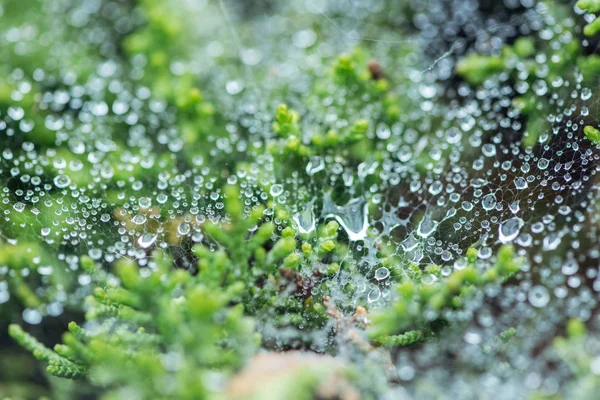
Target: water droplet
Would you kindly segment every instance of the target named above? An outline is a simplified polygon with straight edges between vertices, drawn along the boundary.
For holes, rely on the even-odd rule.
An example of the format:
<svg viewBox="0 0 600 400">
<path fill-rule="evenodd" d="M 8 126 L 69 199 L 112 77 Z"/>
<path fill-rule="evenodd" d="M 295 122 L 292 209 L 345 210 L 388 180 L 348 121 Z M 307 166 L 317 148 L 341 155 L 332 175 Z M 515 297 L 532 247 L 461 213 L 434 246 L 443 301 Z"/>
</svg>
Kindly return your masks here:
<svg viewBox="0 0 600 400">
<path fill-rule="evenodd" d="M 516 189 L 521 190 L 522 190 L 528 187 L 527 181 L 522 177 L 518 177 L 516 178 L 515 178 L 514 182 Z"/>
<path fill-rule="evenodd" d="M 543 286 L 538 285 L 531 288 L 528 293 L 528 299 L 531 305 L 538 308 L 546 306 L 550 300 L 550 296 L 548 290 Z"/>
<path fill-rule="evenodd" d="M 571 259 L 566 261 L 563 265 L 561 269 L 562 273 L 569 276 L 574 274 L 579 270 L 579 266 L 577 262 L 573 259 Z"/>
<path fill-rule="evenodd" d="M 98 260 L 102 257 L 102 253 L 103 253 L 101 249 L 93 248 L 88 251 L 88 253 L 89 257 L 93 260 Z"/>
<path fill-rule="evenodd" d="M 331 199 L 330 194 L 327 194 L 324 200 L 324 211 L 327 217 L 331 217 L 335 218 L 346 232 L 351 241 L 363 240 L 366 237 L 368 225 L 368 204 L 365 199 L 357 198 L 351 200 L 344 206 L 336 206 Z"/>
<path fill-rule="evenodd" d="M 481 203 L 484 210 L 489 211 L 494 209 L 496 205 L 496 199 L 494 195 L 492 194 L 488 194 L 482 199 L 482 203 Z"/>
<path fill-rule="evenodd" d="M 283 193 L 284 189 L 283 185 L 279 184 L 275 184 L 271 186 L 270 191 L 271 196 L 276 197 L 280 196 Z"/>
<path fill-rule="evenodd" d="M 52 274 L 53 270 L 53 267 L 49 265 L 42 265 L 44 266 L 40 266 L 37 268 L 37 272 L 41 275 L 47 276 Z"/>
<path fill-rule="evenodd" d="M 312 232 L 315 228 L 316 221 L 315 220 L 315 216 L 313 208 L 313 202 L 310 202 L 304 210 L 294 215 L 293 218 L 295 222 L 298 226 L 299 234 L 308 234 Z"/>
<path fill-rule="evenodd" d="M 138 214 L 134 216 L 131 221 L 135 224 L 138 225 L 144 224 L 147 220 L 147 219 L 146 215 L 142 214 Z"/>
<path fill-rule="evenodd" d="M 501 243 L 507 243 L 513 241 L 518 235 L 520 231 L 524 224 L 524 222 L 521 218 L 515 217 L 502 223 L 499 227 L 499 239 Z"/>
<path fill-rule="evenodd" d="M 429 215 L 426 214 L 421 221 L 418 226 L 417 230 L 417 234 L 422 237 L 425 238 L 429 237 L 432 233 L 436 230 L 439 223 L 438 222 L 431 219 Z"/>
<path fill-rule="evenodd" d="M 367 299 L 369 303 L 371 303 L 379 299 L 380 295 L 381 295 L 381 291 L 378 287 L 374 288 L 368 293 Z"/>
<path fill-rule="evenodd" d="M 560 244 L 562 239 L 561 235 L 560 235 L 556 233 L 552 233 L 544 237 L 543 241 L 542 246 L 545 251 L 548 251 L 556 249 Z"/>
<path fill-rule="evenodd" d="M 149 232 L 145 232 L 139 237 L 138 242 L 138 244 L 141 248 L 146 249 L 151 247 L 155 242 L 157 238 L 157 235 Z"/>
<path fill-rule="evenodd" d="M 581 90 L 581 99 L 584 101 L 589 100 L 592 96 L 592 90 L 586 87 Z"/>
<path fill-rule="evenodd" d="M 310 176 L 315 175 L 316 173 L 321 171 L 325 169 L 325 165 L 324 160 L 320 157 L 312 157 L 306 167 L 306 173 Z"/>
<path fill-rule="evenodd" d="M 70 185 L 71 181 L 69 177 L 66 175 L 64 175 L 60 174 L 62 175 L 57 175 L 54 179 L 54 184 L 56 187 L 60 189 L 65 188 Z"/>
<path fill-rule="evenodd" d="M 191 230 L 191 228 L 190 224 L 186 223 L 182 223 L 178 225 L 177 229 L 177 233 L 181 236 L 185 236 L 189 234 Z"/>
<path fill-rule="evenodd" d="M 385 267 L 379 267 L 375 272 L 375 279 L 378 281 L 384 280 L 388 278 L 390 274 L 390 271 Z"/>
<path fill-rule="evenodd" d="M 42 319 L 42 315 L 39 310 L 35 309 L 27 308 L 23 311 L 22 316 L 24 321 L 30 324 L 35 325 L 39 324 L 40 323 Z"/>
</svg>

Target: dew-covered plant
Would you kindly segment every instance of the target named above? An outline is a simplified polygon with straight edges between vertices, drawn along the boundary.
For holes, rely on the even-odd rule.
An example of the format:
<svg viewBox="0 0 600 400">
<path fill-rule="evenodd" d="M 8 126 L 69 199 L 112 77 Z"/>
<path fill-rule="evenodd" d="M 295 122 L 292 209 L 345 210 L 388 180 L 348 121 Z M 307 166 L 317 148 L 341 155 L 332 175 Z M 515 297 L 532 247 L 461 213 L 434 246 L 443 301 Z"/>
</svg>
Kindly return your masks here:
<svg viewBox="0 0 600 400">
<path fill-rule="evenodd" d="M 598 184 L 600 131 L 598 93 L 600 71 L 598 1 L 520 0 L 349 1 L 118 0 L 76 1 L 5 0 L 0 6 L 0 398 L 205 399 L 594 399 L 600 382 L 600 322 L 598 312 L 600 241 Z"/>
</svg>

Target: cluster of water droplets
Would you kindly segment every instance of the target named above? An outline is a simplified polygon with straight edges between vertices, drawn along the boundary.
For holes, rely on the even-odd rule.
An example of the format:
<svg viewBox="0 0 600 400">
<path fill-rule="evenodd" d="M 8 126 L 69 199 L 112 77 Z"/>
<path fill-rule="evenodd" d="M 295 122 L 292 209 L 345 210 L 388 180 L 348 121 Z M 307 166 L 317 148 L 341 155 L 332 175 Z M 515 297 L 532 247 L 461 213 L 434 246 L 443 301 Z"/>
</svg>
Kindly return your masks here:
<svg viewBox="0 0 600 400">
<path fill-rule="evenodd" d="M 522 10 L 505 35 L 489 33 L 491 46 L 485 46 L 473 29 L 490 22 L 478 16 L 461 40 L 484 52 L 504 47 L 506 37 L 531 34 L 549 49 L 532 57 L 535 72 L 516 61 L 512 73 L 502 72 L 475 87 L 455 76 L 453 56 L 431 66 L 418 55 L 398 60 L 393 51 L 420 41 L 459 40 L 450 29 L 438 40 L 432 34 L 438 8 L 453 2 L 439 0 L 431 10 L 416 10 L 412 43 L 374 42 L 371 50 L 392 82 L 401 82 L 396 90 L 404 107 L 394 122 L 385 121 L 383 103 L 373 94 L 352 95 L 351 90 L 323 77 L 347 42 L 361 42 L 344 23 L 369 30 L 385 9 L 380 1 L 340 16 L 339 2 L 325 8 L 293 2 L 291 6 L 282 5 L 270 24 L 249 21 L 248 41 L 238 50 L 226 29 L 218 39 L 198 34 L 209 43 L 194 49 L 208 56 L 212 69 L 194 68 L 194 58 L 173 61 L 170 66 L 175 74 L 196 73 L 226 121 L 197 142 L 188 143 L 180 112 L 142 80 L 148 62 L 140 57 L 124 62 L 105 47 L 102 54 L 115 56 L 98 62 L 85 77 L 48 65 L 28 70 L 15 66 L 8 77 L 10 106 L 0 108 L 1 246 L 24 252 L 26 266 L 16 271 L 0 264 L 0 304 L 10 301 L 9 274 L 36 275 L 43 285 L 58 271 L 75 276 L 82 295 L 89 292 L 90 276 L 78 270 L 82 255 L 104 266 L 123 256 L 136 259 L 141 267 L 148 266 L 151 250 L 161 249 L 174 255 L 177 266 L 194 270 L 196 262 L 189 249 L 197 242 L 217 248 L 204 234 L 204 222 L 227 223 L 221 186 L 225 183 L 238 185 L 247 214 L 259 204 L 268 204 L 263 219 L 280 223 L 276 210 L 288 210 L 299 237 L 317 242 L 317 227 L 335 219 L 340 225 L 340 240 L 349 246 L 339 274 L 329 278 L 330 301 L 351 310 L 364 303 L 374 310 L 392 303 L 394 277 L 383 260 L 396 255 L 403 265 L 441 265 L 441 275 L 425 274 L 422 284 L 431 284 L 466 266 L 466 249 L 477 248 L 478 265 L 483 271 L 492 265 L 499 246 L 511 243 L 524 261 L 514 283 L 493 286 L 476 295 L 463 309 L 445 311 L 444 319 L 461 327 L 448 333 L 449 340 L 431 341 L 417 351 L 407 350 L 394 360 L 400 381 L 451 376 L 444 368 L 459 351 L 464 365 L 483 365 L 492 358 L 481 349 L 502 330 L 516 325 L 528 328 L 518 347 L 505 354 L 517 370 L 536 369 L 524 378 L 527 387 L 553 394 L 564 376 L 541 377 L 549 367 L 549 359 L 534 356 L 546 350 L 544 343 L 563 329 L 563 316 L 594 322 L 600 283 L 597 261 L 600 257 L 597 180 L 599 152 L 582 134 L 583 126 L 593 122 L 594 90 L 576 70 L 549 80 L 546 64 L 573 39 L 574 19 L 556 24 L 541 5 L 506 1 L 509 10 Z M 361 158 L 346 150 L 316 153 L 299 163 L 288 165 L 265 149 L 277 136 L 271 126 L 276 105 L 284 100 L 301 113 L 300 138 L 306 144 L 325 127 L 342 131 L 361 116 L 371 121 L 366 135 L 373 147 Z M 58 316 L 70 300 L 62 289 L 48 293 L 47 306 L 24 308 L 22 318 L 30 324 L 41 324 L 43 316 Z M 540 117 L 544 127 L 533 141 L 532 119 L 513 104 L 516 97 L 527 95 L 545 105 Z M 134 22 L 118 27 L 99 21 L 97 29 L 115 40 L 133 28 Z M 25 27 L 0 28 L 1 43 L 21 40 L 29 33 Z M 70 26 L 79 29 L 95 18 L 93 10 L 73 12 Z M 236 69 L 218 66 L 223 54 L 241 58 Z M 253 35 L 266 37 L 287 32 L 289 40 L 252 41 Z M 312 334 L 314 342 L 330 341 L 328 328 Z M 467 368 L 451 390 L 473 379 Z M 311 86 L 314 79 L 324 79 L 324 87 L 315 92 Z M 217 11 L 204 4 L 196 10 L 199 14 Z M 333 24 L 323 9 L 340 18 L 340 25 Z M 464 2 L 463 8 L 477 10 L 476 2 Z M 452 23 L 467 24 L 454 13 Z M 59 42 L 54 44 L 58 52 L 66 51 Z M 114 10 L 113 23 L 123 16 Z M 304 332 L 284 333 L 303 337 Z"/>
</svg>

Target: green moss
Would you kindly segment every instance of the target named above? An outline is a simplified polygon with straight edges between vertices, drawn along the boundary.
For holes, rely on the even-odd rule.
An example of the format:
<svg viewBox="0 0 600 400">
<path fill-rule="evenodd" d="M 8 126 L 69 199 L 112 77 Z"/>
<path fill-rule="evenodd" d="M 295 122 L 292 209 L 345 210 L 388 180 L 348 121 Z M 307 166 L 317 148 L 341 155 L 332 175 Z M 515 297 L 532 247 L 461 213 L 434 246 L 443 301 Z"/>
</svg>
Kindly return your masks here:
<svg viewBox="0 0 600 400">
<path fill-rule="evenodd" d="M 585 10 L 592 13 L 599 12 L 600 10 L 600 1 L 596 0 L 578 0 L 576 4 L 577 7 L 582 10 Z"/>
<path fill-rule="evenodd" d="M 584 27 L 584 34 L 587 36 L 593 36 L 600 31 L 600 19 L 595 19 L 595 20 L 588 24 Z"/>
<path fill-rule="evenodd" d="M 571 338 L 581 337 L 586 335 L 586 331 L 585 324 L 580 319 L 576 318 L 573 318 L 568 321 L 566 329 L 567 331 L 568 336 Z"/>
<path fill-rule="evenodd" d="M 591 126 L 588 125 L 584 127 L 583 131 L 585 135 L 592 143 L 596 144 L 600 144 L 600 131 L 597 129 Z"/>
<path fill-rule="evenodd" d="M 473 53 L 459 61 L 459 62 L 456 66 L 456 73 L 462 77 L 470 83 L 476 85 L 483 83 L 487 79 L 505 69 L 505 65 L 504 60 L 498 56 L 487 56 L 475 54 Z"/>
</svg>

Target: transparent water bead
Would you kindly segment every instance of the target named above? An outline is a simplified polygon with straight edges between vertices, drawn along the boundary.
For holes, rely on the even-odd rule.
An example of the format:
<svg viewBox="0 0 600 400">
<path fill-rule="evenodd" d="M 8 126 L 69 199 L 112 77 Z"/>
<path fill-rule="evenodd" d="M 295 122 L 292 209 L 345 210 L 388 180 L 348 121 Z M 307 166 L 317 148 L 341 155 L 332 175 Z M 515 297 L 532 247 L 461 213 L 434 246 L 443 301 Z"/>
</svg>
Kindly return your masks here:
<svg viewBox="0 0 600 400">
<path fill-rule="evenodd" d="M 271 196 L 276 197 L 280 196 L 283 193 L 284 189 L 283 185 L 279 184 L 275 184 L 271 186 L 270 191 Z"/>
<path fill-rule="evenodd" d="M 439 222 L 432 220 L 429 215 L 425 215 L 419 224 L 417 230 L 417 235 L 423 238 L 426 238 L 433 234 L 437 228 L 439 224 Z"/>
<path fill-rule="evenodd" d="M 147 220 L 147 216 L 143 214 L 137 214 L 132 218 L 132 222 L 137 225 L 141 225 L 145 223 Z"/>
<path fill-rule="evenodd" d="M 306 167 L 306 173 L 310 176 L 314 175 L 319 172 L 324 170 L 325 168 L 325 163 L 322 157 L 312 157 L 308 163 Z"/>
<path fill-rule="evenodd" d="M 178 225 L 177 230 L 177 234 L 181 236 L 185 236 L 189 234 L 191 232 L 191 228 L 190 224 L 186 223 L 182 223 Z"/>
<path fill-rule="evenodd" d="M 505 221 L 500 224 L 499 229 L 499 241 L 502 243 L 508 243 L 513 241 L 519 234 L 521 229 L 524 225 L 524 221 L 519 217 L 515 217 Z"/>
<path fill-rule="evenodd" d="M 138 239 L 138 244 L 141 248 L 146 249 L 151 247 L 156 241 L 158 236 L 155 234 L 148 232 L 144 232 Z"/>
<path fill-rule="evenodd" d="M 550 296 L 548 290 L 544 286 L 538 285 L 531 288 L 528 293 L 528 299 L 531 305 L 538 308 L 546 306 L 550 300 Z"/>
<path fill-rule="evenodd" d="M 381 291 L 378 287 L 374 288 L 368 293 L 367 297 L 367 301 L 370 303 L 377 301 L 380 297 L 381 295 Z"/>
<path fill-rule="evenodd" d="M 497 203 L 496 200 L 495 196 L 492 194 L 488 194 L 482 199 L 482 203 L 481 203 L 484 210 L 489 211 L 494 209 Z"/>
<path fill-rule="evenodd" d="M 324 212 L 326 217 L 331 217 L 335 218 L 346 232 L 350 240 L 353 241 L 363 240 L 366 236 L 368 227 L 368 202 L 363 198 L 359 198 L 351 199 L 345 206 L 338 206 L 334 204 L 330 194 L 326 194 L 324 201 Z"/>
<path fill-rule="evenodd" d="M 293 221 L 297 224 L 298 228 L 300 234 L 310 234 L 315 228 L 316 222 L 313 203 L 315 202 L 313 201 L 307 205 L 305 209 L 298 213 L 293 216 Z"/>
<path fill-rule="evenodd" d="M 419 244 L 419 241 L 415 238 L 413 234 L 411 232 L 400 244 L 403 250 L 406 252 L 414 250 Z"/>
<path fill-rule="evenodd" d="M 69 176 L 65 175 L 57 175 L 54 179 L 54 185 L 58 188 L 60 189 L 65 188 L 69 186 L 71 182 Z"/>
<path fill-rule="evenodd" d="M 23 212 L 25 208 L 25 204 L 21 202 L 17 202 L 13 205 L 13 209 L 18 212 Z"/>
<path fill-rule="evenodd" d="M 521 190 L 526 189 L 528 186 L 528 184 L 526 180 L 522 177 L 519 177 L 515 179 L 514 182 L 516 189 Z"/>
<path fill-rule="evenodd" d="M 374 276 L 377 281 L 380 281 L 384 280 L 388 278 L 390 274 L 390 271 L 385 267 L 379 267 L 375 272 L 375 276 Z"/>
</svg>

